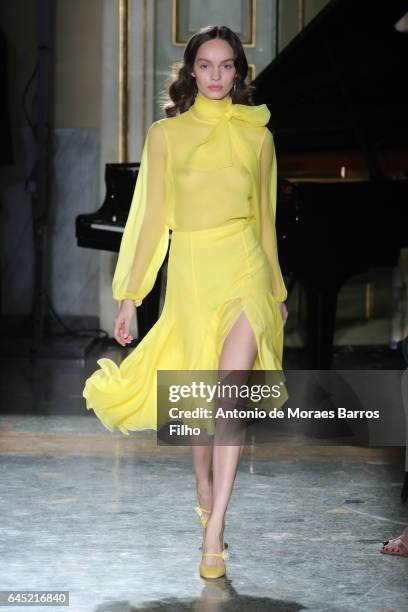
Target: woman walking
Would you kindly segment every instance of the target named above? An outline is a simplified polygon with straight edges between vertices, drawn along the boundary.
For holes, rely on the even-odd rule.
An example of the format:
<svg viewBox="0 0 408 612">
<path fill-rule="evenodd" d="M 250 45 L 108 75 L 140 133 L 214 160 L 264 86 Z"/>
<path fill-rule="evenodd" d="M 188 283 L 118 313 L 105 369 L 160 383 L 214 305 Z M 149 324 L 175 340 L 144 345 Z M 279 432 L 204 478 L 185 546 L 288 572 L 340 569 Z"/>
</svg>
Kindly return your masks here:
<svg viewBox="0 0 408 612">
<path fill-rule="evenodd" d="M 164 106 L 166 118 L 155 121 L 148 130 L 133 198 L 123 237 L 113 280 L 113 297 L 121 303 L 115 323 L 115 338 L 123 347 L 131 341 L 130 326 L 137 307 L 152 288 L 167 251 L 170 229 L 172 233 L 168 264 L 166 293 L 161 316 L 145 337 L 120 365 L 107 358 L 98 359 L 99 368 L 86 382 L 83 393 L 87 405 L 111 432 L 117 427 L 126 435 L 130 430 L 157 429 L 156 370 L 282 370 L 283 330 L 287 317 L 285 303 L 287 293 L 279 266 L 275 226 L 276 196 L 276 159 L 272 135 L 266 126 L 271 115 L 265 104 L 253 105 L 251 98 L 251 87 L 245 84 L 248 65 L 239 37 L 226 26 L 208 26 L 193 35 L 187 43 L 181 65 L 168 88 L 168 101 Z M 217 443 L 217 425 L 214 432 L 207 428 L 209 443 L 192 446 L 198 501 L 197 511 L 204 529 L 200 576 L 216 579 L 226 573 L 224 539 L 225 516 L 244 443 L 245 430 L 240 428 L 233 444 Z"/>
</svg>

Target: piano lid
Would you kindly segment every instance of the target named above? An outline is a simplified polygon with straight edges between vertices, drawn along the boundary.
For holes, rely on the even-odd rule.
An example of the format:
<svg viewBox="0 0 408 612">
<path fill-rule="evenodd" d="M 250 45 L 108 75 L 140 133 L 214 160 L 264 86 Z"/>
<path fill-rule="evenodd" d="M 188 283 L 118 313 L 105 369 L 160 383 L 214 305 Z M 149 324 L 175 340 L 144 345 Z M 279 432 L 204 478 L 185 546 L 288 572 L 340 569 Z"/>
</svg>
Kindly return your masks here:
<svg viewBox="0 0 408 612">
<path fill-rule="evenodd" d="M 273 132 L 279 153 L 316 153 L 350 151 L 359 151 L 364 157 L 372 177 L 378 169 L 378 153 L 383 149 L 407 151 L 408 133 L 407 109 L 408 105 L 407 83 L 408 47 L 408 33 L 395 30 L 395 25 L 408 11 L 408 0 L 389 0 L 385 2 L 369 0 L 332 0 L 277 56 L 253 81 L 256 88 L 254 99 L 257 104 L 266 103 L 271 111 L 270 128 Z"/>
</svg>

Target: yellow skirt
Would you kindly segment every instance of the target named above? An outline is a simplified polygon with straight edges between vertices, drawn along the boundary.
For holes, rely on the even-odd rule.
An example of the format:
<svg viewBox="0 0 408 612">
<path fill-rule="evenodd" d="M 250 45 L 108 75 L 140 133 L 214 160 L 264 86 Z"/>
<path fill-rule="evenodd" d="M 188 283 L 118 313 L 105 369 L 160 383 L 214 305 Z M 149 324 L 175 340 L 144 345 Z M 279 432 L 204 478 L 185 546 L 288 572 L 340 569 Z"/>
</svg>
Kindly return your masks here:
<svg viewBox="0 0 408 612">
<path fill-rule="evenodd" d="M 258 350 L 252 370 L 282 371 L 283 323 L 278 303 L 272 294 L 270 271 L 266 256 L 247 219 L 238 219 L 224 225 L 199 231 L 173 231 L 169 251 L 166 294 L 160 317 L 148 333 L 129 355 L 118 365 L 109 358 L 100 358 L 97 362 L 100 367 L 86 381 L 83 393 L 87 409 L 92 409 L 106 428 L 112 432 L 117 427 L 123 434 L 129 434 L 129 430 L 157 430 L 157 370 L 218 370 L 224 340 L 241 312 L 245 312 L 255 336 Z M 287 399 L 285 388 L 281 396 L 281 403 Z"/>
</svg>

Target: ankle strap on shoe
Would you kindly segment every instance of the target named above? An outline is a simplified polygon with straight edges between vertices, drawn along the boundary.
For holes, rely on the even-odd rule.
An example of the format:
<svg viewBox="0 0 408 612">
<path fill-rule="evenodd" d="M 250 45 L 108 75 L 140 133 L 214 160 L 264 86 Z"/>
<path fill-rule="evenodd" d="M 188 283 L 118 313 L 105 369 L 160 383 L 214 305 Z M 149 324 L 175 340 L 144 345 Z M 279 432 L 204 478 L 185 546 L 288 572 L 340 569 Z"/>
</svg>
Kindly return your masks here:
<svg viewBox="0 0 408 612">
<path fill-rule="evenodd" d="M 204 552 L 203 555 L 204 556 L 209 556 L 220 557 L 226 560 L 229 558 L 229 554 L 227 550 L 225 550 L 221 553 Z"/>
<path fill-rule="evenodd" d="M 202 507 L 198 505 L 198 506 L 195 507 L 195 509 L 199 516 L 201 517 L 203 512 L 209 513 L 212 511 L 208 510 L 207 510 Z"/>
</svg>

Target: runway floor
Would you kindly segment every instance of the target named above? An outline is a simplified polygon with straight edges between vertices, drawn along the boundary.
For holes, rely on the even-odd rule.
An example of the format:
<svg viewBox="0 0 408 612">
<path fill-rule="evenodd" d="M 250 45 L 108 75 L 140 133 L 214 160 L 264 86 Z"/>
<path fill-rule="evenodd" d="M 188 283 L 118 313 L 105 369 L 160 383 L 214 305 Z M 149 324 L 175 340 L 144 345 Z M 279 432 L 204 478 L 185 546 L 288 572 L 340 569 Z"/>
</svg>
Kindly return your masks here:
<svg viewBox="0 0 408 612">
<path fill-rule="evenodd" d="M 408 521 L 408 508 L 400 502 L 405 452 L 403 447 L 367 448 L 277 431 L 269 445 L 249 440 L 242 457 L 226 519 L 225 540 L 229 543 L 230 555 L 226 577 L 212 583 L 199 578 L 201 528 L 194 507 L 197 501 L 189 447 L 157 446 L 155 432 L 138 432 L 129 436 L 108 432 L 94 416 L 86 411 L 81 395 L 84 378 L 95 368 L 95 354 L 85 361 L 41 360 L 34 364 L 24 360 L 2 360 L 0 435 L 1 473 L 0 485 L 1 527 L 0 575 L 2 590 L 69 590 L 70 610 L 77 612 L 129 612 L 138 610 L 253 611 L 322 611 L 401 612 L 408 609 L 408 558 L 380 555 L 381 541 L 399 535 Z M 18 605 L 9 610 L 28 609 Z"/>
</svg>

